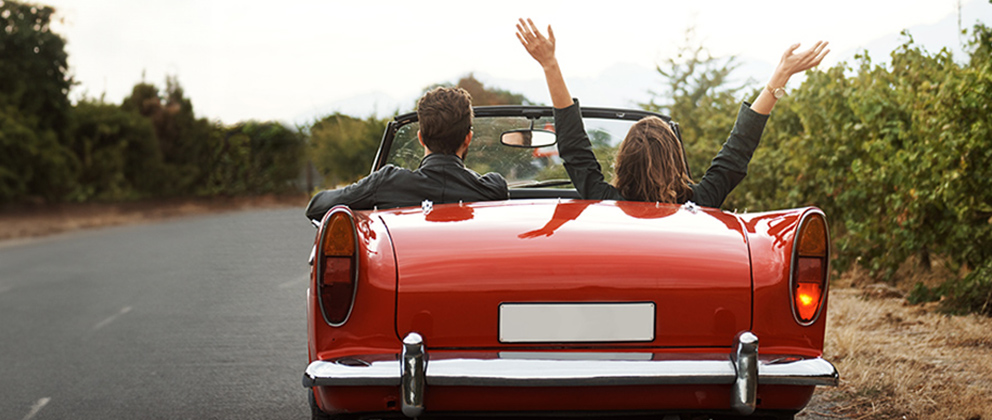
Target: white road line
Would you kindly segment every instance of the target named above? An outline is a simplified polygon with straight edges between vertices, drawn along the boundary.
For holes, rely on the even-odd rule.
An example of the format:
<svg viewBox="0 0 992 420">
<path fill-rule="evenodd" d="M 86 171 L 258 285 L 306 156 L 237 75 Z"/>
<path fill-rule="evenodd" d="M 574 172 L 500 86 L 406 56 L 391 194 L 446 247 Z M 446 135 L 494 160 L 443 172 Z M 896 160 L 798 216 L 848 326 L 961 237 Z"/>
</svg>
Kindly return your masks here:
<svg viewBox="0 0 992 420">
<path fill-rule="evenodd" d="M 41 409 L 51 401 L 51 397 L 46 397 L 39 400 L 32 406 L 31 410 L 22 420 L 29 420 L 36 416 Z"/>
<path fill-rule="evenodd" d="M 285 282 L 277 286 L 279 287 L 277 288 L 284 289 L 294 286 L 298 284 L 305 283 L 309 280 L 309 275 L 303 277 Z"/>
<path fill-rule="evenodd" d="M 93 328 L 94 331 L 98 330 L 109 324 L 114 321 L 120 316 L 125 314 L 131 311 L 133 309 L 129 306 L 122 308 L 120 312 L 111 316 L 97 324 Z"/>
</svg>

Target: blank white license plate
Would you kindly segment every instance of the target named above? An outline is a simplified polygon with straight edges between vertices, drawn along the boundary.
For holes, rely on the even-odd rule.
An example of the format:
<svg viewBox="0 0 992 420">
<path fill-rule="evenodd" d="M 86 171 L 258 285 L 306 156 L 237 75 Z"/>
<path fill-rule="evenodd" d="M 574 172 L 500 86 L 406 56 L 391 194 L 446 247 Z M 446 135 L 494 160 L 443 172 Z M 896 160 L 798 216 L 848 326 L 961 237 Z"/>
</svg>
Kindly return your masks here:
<svg viewBox="0 0 992 420">
<path fill-rule="evenodd" d="M 499 340 L 505 343 L 615 342 L 649 342 L 654 340 L 655 326 L 655 304 L 651 302 L 628 303 L 502 303 L 499 308 Z"/>
</svg>

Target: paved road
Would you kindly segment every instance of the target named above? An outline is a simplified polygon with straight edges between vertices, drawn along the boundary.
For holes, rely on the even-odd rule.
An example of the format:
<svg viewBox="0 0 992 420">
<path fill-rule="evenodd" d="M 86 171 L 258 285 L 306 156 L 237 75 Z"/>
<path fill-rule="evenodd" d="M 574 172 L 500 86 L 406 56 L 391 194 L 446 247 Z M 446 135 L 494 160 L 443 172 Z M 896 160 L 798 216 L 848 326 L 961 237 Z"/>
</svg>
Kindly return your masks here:
<svg viewBox="0 0 992 420">
<path fill-rule="evenodd" d="M 244 212 L 200 217 L 164 223 L 81 232 L 24 243 L 0 245 L 0 419 L 304 419 L 310 415 L 300 380 L 306 364 L 305 297 L 308 256 L 314 230 L 305 220 L 301 209 Z"/>
</svg>

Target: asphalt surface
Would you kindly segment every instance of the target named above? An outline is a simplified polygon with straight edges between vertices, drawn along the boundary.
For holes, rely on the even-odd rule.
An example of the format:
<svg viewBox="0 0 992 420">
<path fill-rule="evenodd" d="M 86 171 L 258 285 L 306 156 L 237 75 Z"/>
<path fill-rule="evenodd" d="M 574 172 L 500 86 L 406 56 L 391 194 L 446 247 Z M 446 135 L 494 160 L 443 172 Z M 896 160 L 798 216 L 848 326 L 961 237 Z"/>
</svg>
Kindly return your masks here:
<svg viewBox="0 0 992 420">
<path fill-rule="evenodd" d="M 299 208 L 242 212 L 189 218 L 169 222 L 80 232 L 18 243 L 0 243 L 0 420 L 90 419 L 309 419 L 309 409 L 301 379 L 306 363 L 305 293 L 309 254 L 314 232 Z"/>
</svg>

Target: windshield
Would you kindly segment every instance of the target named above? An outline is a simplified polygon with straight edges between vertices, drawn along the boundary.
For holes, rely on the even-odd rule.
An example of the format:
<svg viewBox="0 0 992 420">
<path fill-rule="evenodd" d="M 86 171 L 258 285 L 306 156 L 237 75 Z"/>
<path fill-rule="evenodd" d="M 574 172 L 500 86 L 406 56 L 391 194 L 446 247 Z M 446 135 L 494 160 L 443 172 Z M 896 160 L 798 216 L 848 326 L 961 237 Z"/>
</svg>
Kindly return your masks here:
<svg viewBox="0 0 992 420">
<path fill-rule="evenodd" d="M 569 179 L 555 146 L 534 149 L 506 146 L 500 143 L 499 138 L 502 131 L 531 128 L 531 120 L 524 117 L 475 117 L 473 124 L 473 138 L 465 162 L 467 167 L 481 174 L 496 172 L 502 174 L 511 187 L 526 186 L 541 181 Z M 608 181 L 612 178 L 612 164 L 617 146 L 635 121 L 585 118 L 584 122 L 596 155 Z M 418 167 L 423 156 L 423 148 L 417 139 L 418 123 L 412 123 L 400 127 L 395 136 L 387 163 L 412 170 Z M 554 122 L 552 117 L 541 117 L 534 121 L 534 129 L 554 131 Z"/>
</svg>

